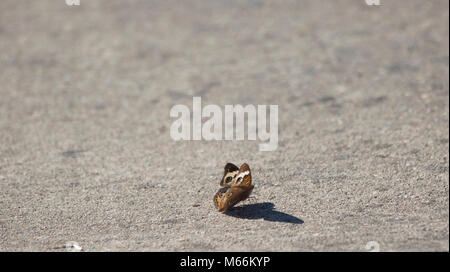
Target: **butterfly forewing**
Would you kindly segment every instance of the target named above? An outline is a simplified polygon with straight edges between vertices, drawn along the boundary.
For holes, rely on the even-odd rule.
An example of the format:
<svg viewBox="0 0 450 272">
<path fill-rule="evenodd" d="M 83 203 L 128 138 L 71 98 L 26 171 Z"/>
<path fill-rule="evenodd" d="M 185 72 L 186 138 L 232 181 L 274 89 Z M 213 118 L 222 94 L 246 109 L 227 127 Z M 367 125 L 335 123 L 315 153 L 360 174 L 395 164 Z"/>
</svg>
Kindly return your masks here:
<svg viewBox="0 0 450 272">
<path fill-rule="evenodd" d="M 239 172 L 239 168 L 235 165 L 231 163 L 227 163 L 225 167 L 224 168 L 224 174 L 222 180 L 221 178 L 220 186 L 229 186 L 235 177 L 238 173 Z"/>
<path fill-rule="evenodd" d="M 239 171 L 234 178 L 231 185 L 233 186 L 238 185 L 250 186 L 251 184 L 251 172 L 248 164 L 246 163 L 244 163 L 239 170 Z"/>
</svg>

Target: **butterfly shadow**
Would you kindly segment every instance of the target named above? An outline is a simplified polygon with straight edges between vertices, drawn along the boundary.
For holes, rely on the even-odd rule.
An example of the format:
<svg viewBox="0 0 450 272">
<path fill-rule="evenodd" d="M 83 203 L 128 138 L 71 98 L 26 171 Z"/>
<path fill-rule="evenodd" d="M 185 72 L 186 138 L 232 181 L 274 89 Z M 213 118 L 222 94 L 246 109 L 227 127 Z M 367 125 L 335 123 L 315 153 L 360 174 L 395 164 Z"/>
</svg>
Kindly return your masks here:
<svg viewBox="0 0 450 272">
<path fill-rule="evenodd" d="M 304 222 L 303 220 L 292 215 L 278 211 L 274 210 L 274 204 L 270 202 L 266 202 L 262 203 L 248 204 L 242 206 L 234 207 L 226 211 L 225 214 L 238 218 L 255 220 L 258 219 L 262 219 L 267 221 L 276 222 L 280 222 L 298 224 L 303 224 Z"/>
</svg>

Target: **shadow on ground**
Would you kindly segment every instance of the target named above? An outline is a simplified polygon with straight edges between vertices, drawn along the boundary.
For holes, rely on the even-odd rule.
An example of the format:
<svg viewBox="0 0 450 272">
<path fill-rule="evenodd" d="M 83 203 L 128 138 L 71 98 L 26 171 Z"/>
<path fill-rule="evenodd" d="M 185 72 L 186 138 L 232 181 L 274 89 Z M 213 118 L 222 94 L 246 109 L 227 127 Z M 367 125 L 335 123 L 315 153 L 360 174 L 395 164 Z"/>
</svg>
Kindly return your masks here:
<svg viewBox="0 0 450 272">
<path fill-rule="evenodd" d="M 255 220 L 256 219 L 263 219 L 267 221 L 278 222 L 290 223 L 297 224 L 303 224 L 304 221 L 294 216 L 281 212 L 274 210 L 274 204 L 269 202 L 265 202 L 263 203 L 249 204 L 237 207 L 234 207 L 226 212 L 227 215 L 232 216 L 238 218 Z"/>
</svg>

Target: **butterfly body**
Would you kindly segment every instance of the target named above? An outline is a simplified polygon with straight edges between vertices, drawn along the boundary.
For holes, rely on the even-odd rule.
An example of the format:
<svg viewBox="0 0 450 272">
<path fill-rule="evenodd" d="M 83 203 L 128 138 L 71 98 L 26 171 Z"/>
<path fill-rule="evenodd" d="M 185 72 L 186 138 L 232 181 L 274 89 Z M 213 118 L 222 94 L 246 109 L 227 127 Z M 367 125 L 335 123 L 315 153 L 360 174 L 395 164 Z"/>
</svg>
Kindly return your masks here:
<svg viewBox="0 0 450 272">
<path fill-rule="evenodd" d="M 247 163 L 242 164 L 240 168 L 235 165 L 231 163 L 227 163 L 224 169 L 224 176 L 220 182 L 220 186 L 222 186 L 215 195 L 213 200 L 215 205 L 219 212 L 224 212 L 235 205 L 239 202 L 244 200 L 248 198 L 252 191 L 254 187 L 252 184 L 251 173 L 250 169 Z"/>
</svg>

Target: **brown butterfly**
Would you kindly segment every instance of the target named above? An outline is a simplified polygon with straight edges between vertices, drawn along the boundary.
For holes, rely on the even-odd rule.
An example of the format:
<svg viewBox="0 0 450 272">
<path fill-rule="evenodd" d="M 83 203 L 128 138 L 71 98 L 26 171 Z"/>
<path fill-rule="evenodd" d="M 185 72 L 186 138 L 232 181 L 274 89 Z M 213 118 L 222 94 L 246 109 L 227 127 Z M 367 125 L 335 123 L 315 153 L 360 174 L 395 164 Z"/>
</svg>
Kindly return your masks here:
<svg viewBox="0 0 450 272">
<path fill-rule="evenodd" d="M 224 169 L 224 176 L 220 182 L 220 186 L 222 186 L 214 196 L 213 200 L 215 205 L 219 212 L 224 212 L 235 205 L 239 202 L 244 200 L 248 198 L 252 191 L 254 187 L 252 184 L 251 173 L 249 166 L 247 163 L 242 164 L 240 168 L 235 165 L 231 163 L 227 163 Z"/>
</svg>

